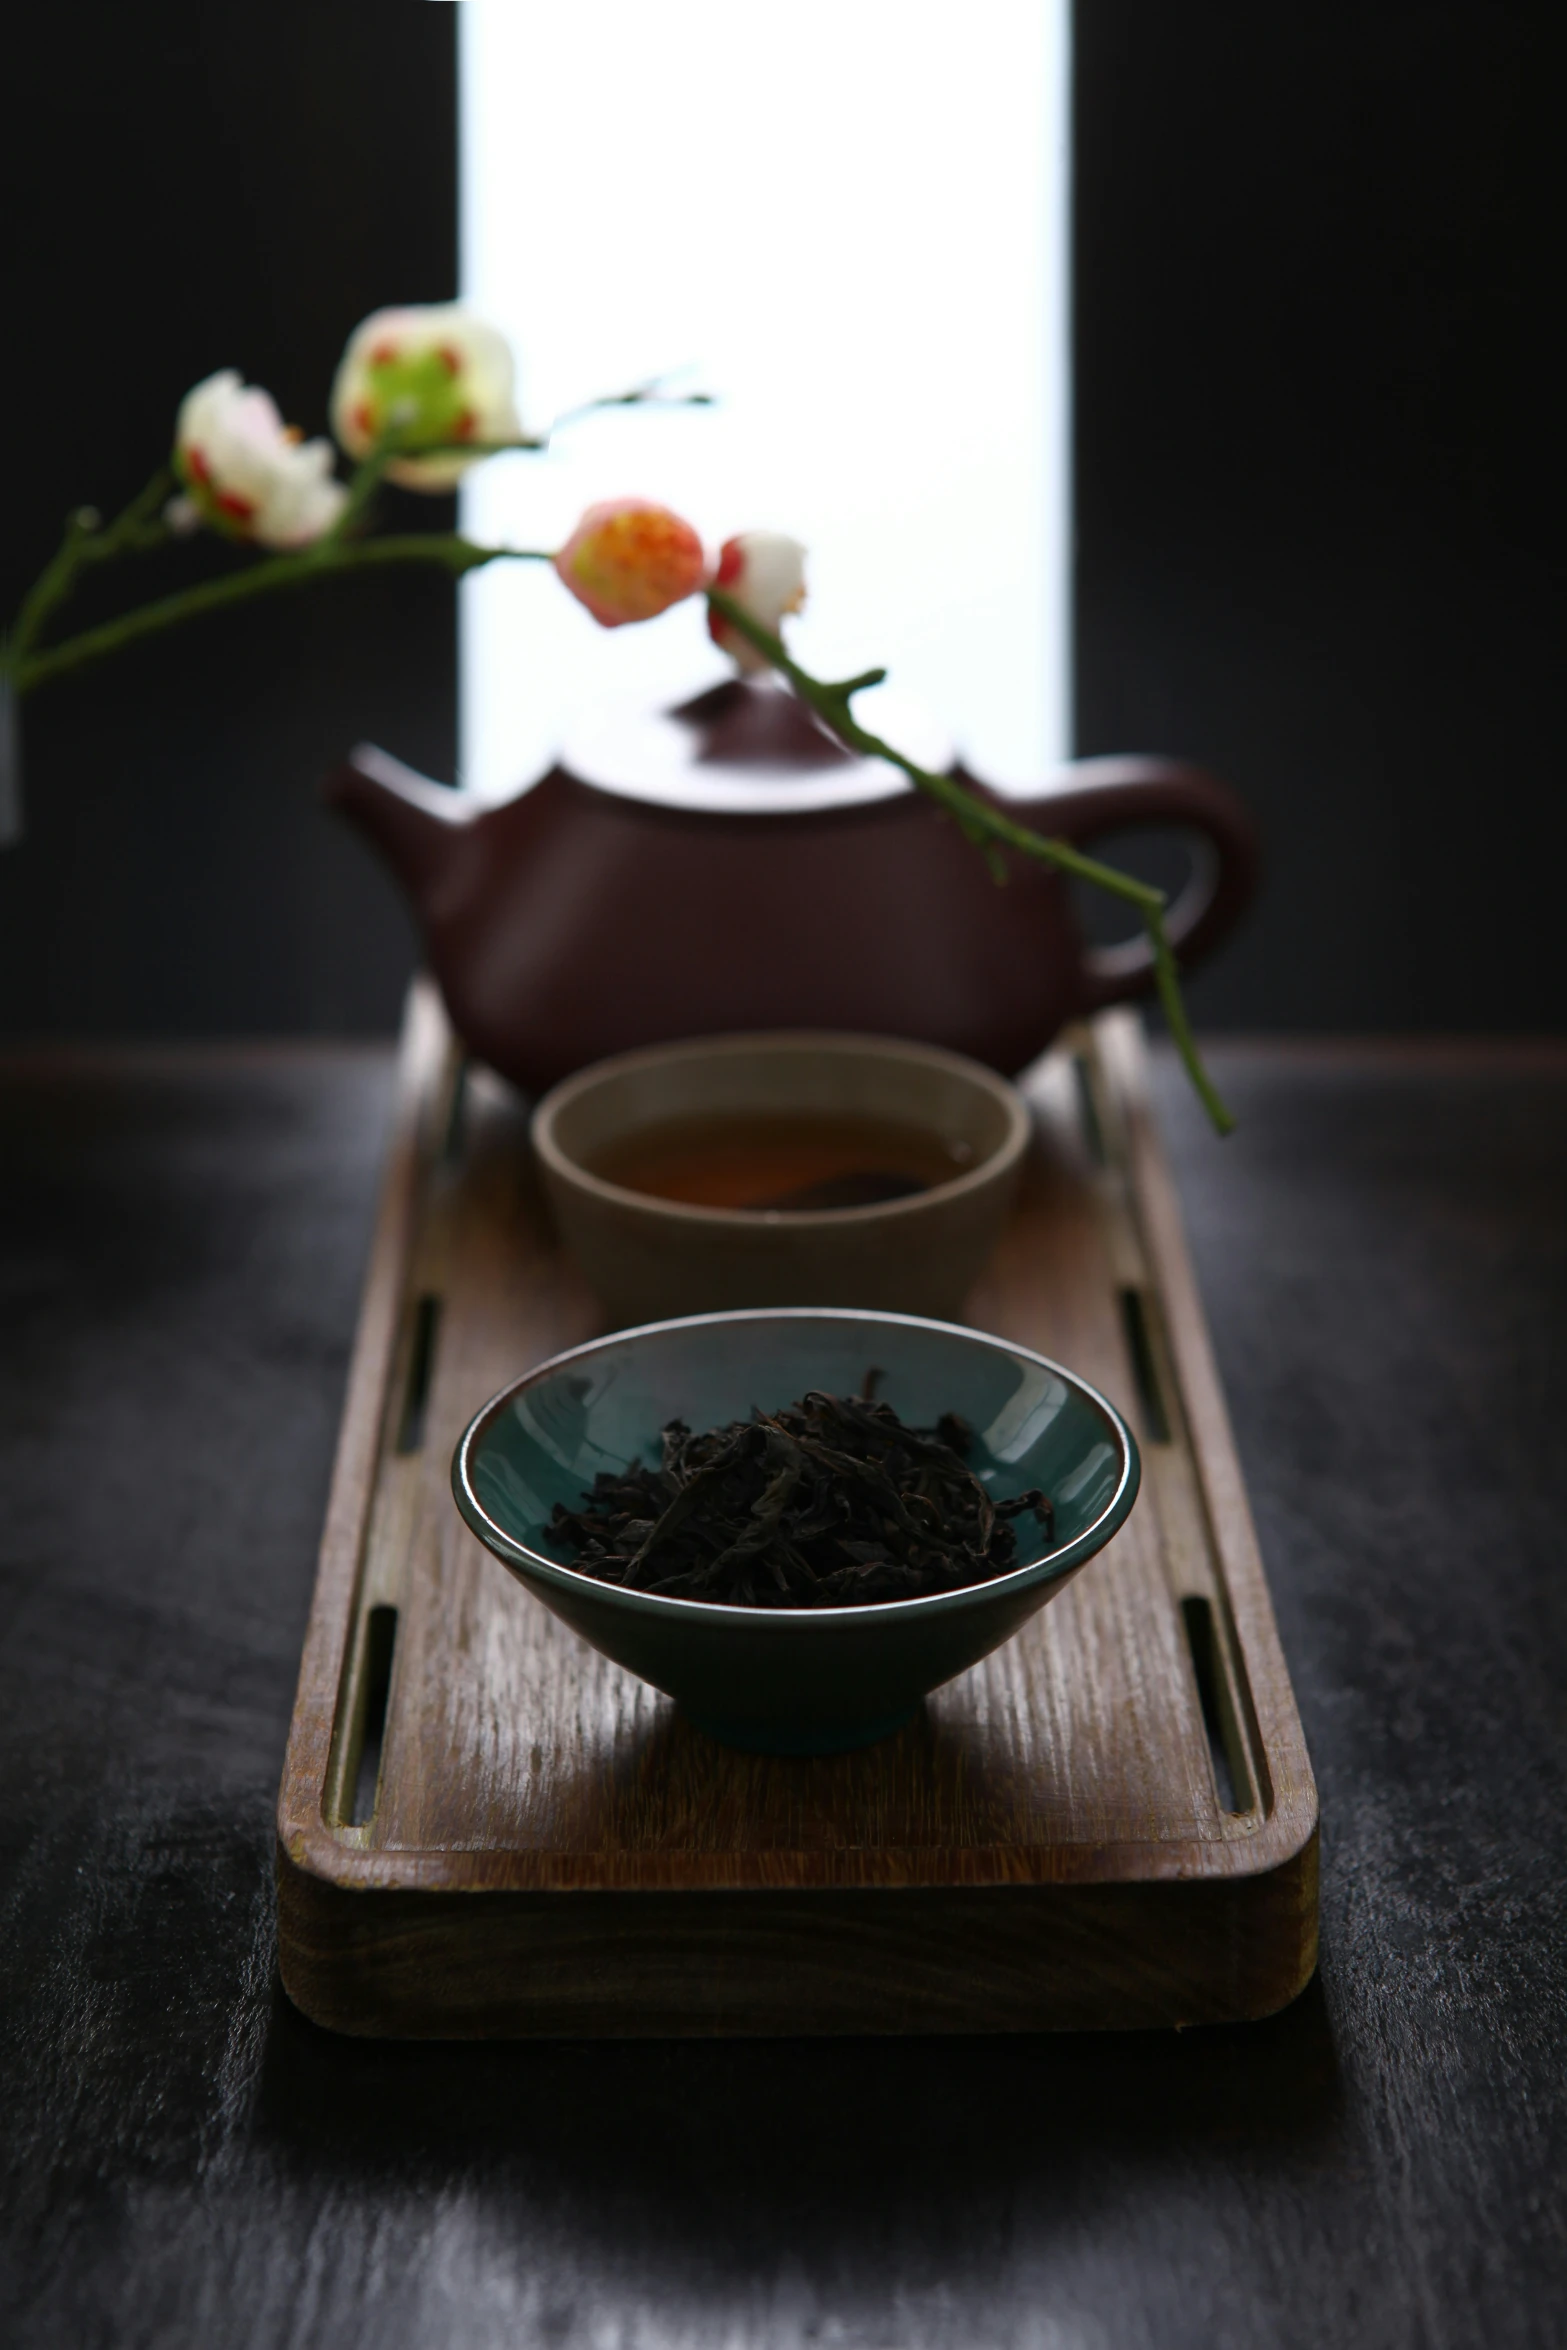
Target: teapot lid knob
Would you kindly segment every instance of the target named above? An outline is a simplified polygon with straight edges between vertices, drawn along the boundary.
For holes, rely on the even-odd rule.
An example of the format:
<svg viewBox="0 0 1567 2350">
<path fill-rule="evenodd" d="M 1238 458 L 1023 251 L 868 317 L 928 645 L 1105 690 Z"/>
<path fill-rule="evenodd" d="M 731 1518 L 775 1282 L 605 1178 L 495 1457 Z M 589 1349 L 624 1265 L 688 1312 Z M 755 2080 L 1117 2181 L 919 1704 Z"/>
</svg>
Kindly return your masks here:
<svg viewBox="0 0 1567 2350">
<path fill-rule="evenodd" d="M 801 813 L 868 803 L 905 794 L 912 788 L 899 772 L 882 760 L 861 758 L 848 751 L 787 687 L 774 680 L 732 678 L 668 709 L 628 708 L 568 739 L 559 765 L 577 780 L 630 799 L 712 813 Z M 953 765 L 953 747 L 925 712 L 881 688 L 864 697 L 866 722 L 923 765 L 941 771 Z"/>
</svg>

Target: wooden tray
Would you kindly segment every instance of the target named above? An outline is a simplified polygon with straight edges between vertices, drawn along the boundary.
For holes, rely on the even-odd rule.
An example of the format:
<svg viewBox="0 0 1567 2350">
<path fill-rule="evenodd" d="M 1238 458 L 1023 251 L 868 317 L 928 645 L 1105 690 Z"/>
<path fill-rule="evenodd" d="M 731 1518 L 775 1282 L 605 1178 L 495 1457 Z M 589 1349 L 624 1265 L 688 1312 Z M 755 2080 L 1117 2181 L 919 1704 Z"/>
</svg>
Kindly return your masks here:
<svg viewBox="0 0 1567 2350">
<path fill-rule="evenodd" d="M 870 1751 L 812 1761 L 741 1756 L 707 1741 L 660 1696 L 593 1652 L 525 1593 L 464 1529 L 448 1493 L 449 1456 L 472 1410 L 523 1369 L 599 1328 L 594 1302 L 550 1238 L 532 1186 L 522 1105 L 496 1080 L 461 1063 L 436 995 L 422 983 L 409 1001 L 394 1138 L 366 1289 L 279 1804 L 278 1889 L 282 1980 L 306 2014 L 340 2031 L 411 2036 L 766 2034 L 1176 2025 L 1263 2016 L 1297 1995 L 1315 1966 L 1317 1799 L 1174 1198 L 1148 1107 L 1138 1025 L 1117 1013 L 1068 1039 L 1029 1080 L 1040 1139 L 1011 1229 L 970 1305 L 971 1321 L 1056 1356 L 1102 1387 L 1130 1416 L 1145 1450 L 1143 1497 L 1113 1545 L 1004 1649 L 935 1695 L 907 1731 Z"/>
</svg>

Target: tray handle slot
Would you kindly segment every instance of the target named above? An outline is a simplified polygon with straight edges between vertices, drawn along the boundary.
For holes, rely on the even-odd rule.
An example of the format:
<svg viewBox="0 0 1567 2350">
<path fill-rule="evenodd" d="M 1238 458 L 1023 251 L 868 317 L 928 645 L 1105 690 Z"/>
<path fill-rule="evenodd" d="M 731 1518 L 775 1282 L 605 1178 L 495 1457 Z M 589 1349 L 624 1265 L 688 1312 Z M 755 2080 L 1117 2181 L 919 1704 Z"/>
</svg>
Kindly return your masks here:
<svg viewBox="0 0 1567 2350">
<path fill-rule="evenodd" d="M 1082 1050 L 1070 1055 L 1080 1126 L 1085 1147 L 1093 1164 L 1101 1169 L 1109 1165 L 1109 1156 L 1096 1092 L 1094 1075 L 1088 1054 Z"/>
<path fill-rule="evenodd" d="M 398 1608 L 378 1602 L 366 1611 L 356 1665 L 348 1691 L 348 1717 L 344 1726 L 340 1750 L 333 1759 L 324 1811 L 328 1825 L 338 1830 L 366 1828 L 372 1822 L 378 1803 L 398 1625 Z"/>
<path fill-rule="evenodd" d="M 415 1308 L 402 1404 L 394 1447 L 399 1456 L 411 1455 L 423 1449 L 427 1408 L 433 1373 L 441 1304 L 439 1297 L 428 1293 L 419 1296 Z"/>
<path fill-rule="evenodd" d="M 1154 1344 L 1147 1301 L 1141 1289 L 1125 1286 L 1119 1293 L 1124 1332 L 1136 1386 L 1145 1436 L 1150 1443 L 1168 1445 L 1172 1440 L 1172 1424 Z"/>
<path fill-rule="evenodd" d="M 1211 1601 L 1203 1595 L 1187 1595 L 1180 1600 L 1180 1612 L 1192 1663 L 1218 1803 L 1223 1813 L 1238 1818 L 1257 1809 L 1257 1797 L 1245 1735 L 1239 1718 Z"/>
<path fill-rule="evenodd" d="M 363 1676 L 363 1704 L 357 1755 L 353 1757 L 353 1794 L 348 1825 L 363 1826 L 372 1821 L 378 1802 L 398 1616 L 396 1607 L 378 1604 L 369 1610 L 366 1631 L 366 1647 Z"/>
</svg>

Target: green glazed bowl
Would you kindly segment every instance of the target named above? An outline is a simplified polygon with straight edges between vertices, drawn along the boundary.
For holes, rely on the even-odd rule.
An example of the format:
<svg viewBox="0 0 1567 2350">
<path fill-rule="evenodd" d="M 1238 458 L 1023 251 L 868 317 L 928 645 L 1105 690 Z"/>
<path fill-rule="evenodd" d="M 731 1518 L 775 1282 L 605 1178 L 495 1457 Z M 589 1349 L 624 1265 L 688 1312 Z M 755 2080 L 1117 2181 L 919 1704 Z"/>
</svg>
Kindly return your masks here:
<svg viewBox="0 0 1567 2350">
<path fill-rule="evenodd" d="M 576 1348 L 538 1367 L 490 1401 L 467 1428 L 453 1459 L 453 1495 L 468 1526 L 537 1599 L 601 1652 L 676 1700 L 699 1726 L 728 1745 L 769 1753 L 816 1755 L 868 1744 L 902 1727 L 927 1695 L 1005 1642 L 1112 1538 L 1132 1509 L 1141 1476 L 1137 1447 L 1121 1416 L 1093 1388 L 1044 1357 L 975 1331 L 905 1316 L 847 1309 L 777 1308 L 699 1316 L 623 1331 Z M 576 1571 L 549 1527 L 555 1502 L 575 1505 L 600 1471 L 658 1457 L 660 1429 L 676 1417 L 698 1431 L 794 1401 L 811 1389 L 859 1394 L 872 1367 L 882 1374 L 875 1393 L 910 1424 L 931 1425 L 947 1410 L 961 1414 L 975 1434 L 968 1464 L 999 1499 L 1038 1486 L 1055 1504 L 1055 1546 L 992 1581 L 956 1592 L 888 1603 L 815 1609 L 730 1606 L 626 1590 Z M 1021 1546 L 1033 1519 L 1014 1522 Z"/>
</svg>

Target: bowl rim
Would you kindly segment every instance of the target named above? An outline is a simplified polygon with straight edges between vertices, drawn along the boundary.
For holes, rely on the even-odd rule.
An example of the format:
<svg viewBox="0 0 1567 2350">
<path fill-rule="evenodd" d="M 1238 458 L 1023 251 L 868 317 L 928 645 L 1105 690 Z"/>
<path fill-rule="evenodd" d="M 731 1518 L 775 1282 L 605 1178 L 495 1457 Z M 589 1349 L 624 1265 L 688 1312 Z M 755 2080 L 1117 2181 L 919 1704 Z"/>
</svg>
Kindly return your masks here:
<svg viewBox="0 0 1567 2350">
<path fill-rule="evenodd" d="M 743 1232 L 829 1230 L 918 1217 L 1005 1180 L 1020 1162 L 1032 1139 L 1033 1121 L 1027 1102 L 1010 1080 L 970 1056 L 913 1040 L 856 1031 L 779 1029 L 680 1039 L 638 1048 L 599 1060 L 559 1081 L 535 1106 L 529 1124 L 534 1151 L 550 1177 L 598 1200 L 666 1222 Z M 907 1197 L 846 1208 L 805 1210 L 721 1208 L 659 1198 L 597 1175 L 568 1153 L 555 1134 L 559 1117 L 599 1083 L 639 1069 L 692 1060 L 742 1058 L 759 1050 L 842 1051 L 933 1066 L 970 1081 L 995 1102 L 1007 1118 L 1007 1131 L 994 1149 L 967 1171 Z"/>
<path fill-rule="evenodd" d="M 797 1306 L 735 1309 L 667 1319 L 606 1333 L 550 1357 L 500 1390 L 471 1418 L 452 1455 L 451 1486 L 457 1508 L 474 1535 L 504 1563 L 566 1591 L 587 1594 L 630 1611 L 674 1622 L 682 1620 L 802 1629 L 904 1620 L 961 1611 L 987 1599 L 1065 1577 L 1107 1545 L 1129 1516 L 1141 1484 L 1141 1459 L 1136 1439 L 1122 1415 L 1093 1385 L 1052 1358 L 990 1333 L 929 1318 L 871 1309 Z M 1118 1448 L 1121 1468 L 1113 1495 L 1087 1528 L 1067 1544 L 987 1581 L 909 1599 L 809 1608 L 769 1608 L 677 1597 L 629 1589 L 563 1565 L 519 1541 L 489 1515 L 474 1489 L 468 1464 L 493 1423 L 523 1391 L 584 1358 L 628 1341 L 718 1324 L 837 1321 L 921 1329 L 990 1349 L 1054 1374 L 1095 1409 Z"/>
</svg>

